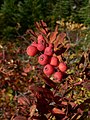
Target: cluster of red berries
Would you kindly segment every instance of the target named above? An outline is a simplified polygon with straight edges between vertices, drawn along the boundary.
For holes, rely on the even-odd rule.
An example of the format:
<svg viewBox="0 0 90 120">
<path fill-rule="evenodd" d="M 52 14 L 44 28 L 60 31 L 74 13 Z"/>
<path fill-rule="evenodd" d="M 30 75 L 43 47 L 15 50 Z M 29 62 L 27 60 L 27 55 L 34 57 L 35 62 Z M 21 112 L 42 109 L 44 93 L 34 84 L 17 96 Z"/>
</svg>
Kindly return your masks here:
<svg viewBox="0 0 90 120">
<path fill-rule="evenodd" d="M 31 42 L 33 43 L 29 46 L 28 46 L 26 51 L 28 55 L 33 57 L 34 56 L 39 52 L 41 52 L 41 54 L 38 58 L 38 63 L 43 66 L 44 66 L 43 69 L 44 74 L 49 77 L 53 74 L 53 80 L 56 82 L 58 82 L 62 80 L 63 74 L 67 69 L 67 67 L 65 63 L 63 62 L 59 62 L 59 58 L 58 60 L 57 56 L 54 55 L 54 46 L 51 42 L 50 44 L 46 43 L 46 41 L 42 35 L 40 34 L 37 39 L 37 42 Z"/>
</svg>

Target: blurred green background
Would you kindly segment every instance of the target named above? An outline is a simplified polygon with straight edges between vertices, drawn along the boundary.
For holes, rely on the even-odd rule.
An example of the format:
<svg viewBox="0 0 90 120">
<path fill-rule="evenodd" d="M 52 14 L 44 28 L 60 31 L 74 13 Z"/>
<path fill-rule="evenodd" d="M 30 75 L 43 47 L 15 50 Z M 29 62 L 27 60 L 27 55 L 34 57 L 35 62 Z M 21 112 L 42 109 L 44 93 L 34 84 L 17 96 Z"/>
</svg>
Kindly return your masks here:
<svg viewBox="0 0 90 120">
<path fill-rule="evenodd" d="M 57 20 L 61 20 L 63 17 L 65 20 L 66 21 L 73 21 L 77 23 L 81 23 L 87 26 L 89 26 L 90 24 L 90 0 L 0 0 L 0 38 L 3 39 L 13 39 L 17 37 L 18 35 L 18 33 L 22 35 L 28 28 L 33 28 L 34 30 L 34 23 L 37 21 L 41 20 L 41 19 L 45 21 L 50 28 L 53 29 L 55 25 Z"/>
</svg>

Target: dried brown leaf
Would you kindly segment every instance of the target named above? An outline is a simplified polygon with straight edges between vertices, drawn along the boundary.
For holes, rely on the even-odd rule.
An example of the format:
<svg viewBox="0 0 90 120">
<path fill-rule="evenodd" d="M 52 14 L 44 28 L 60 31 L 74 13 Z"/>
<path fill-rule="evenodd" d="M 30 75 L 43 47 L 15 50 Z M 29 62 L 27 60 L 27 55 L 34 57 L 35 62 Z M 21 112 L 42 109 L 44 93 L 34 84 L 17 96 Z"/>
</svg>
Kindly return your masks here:
<svg viewBox="0 0 90 120">
<path fill-rule="evenodd" d="M 30 109 L 30 116 L 31 118 L 34 114 L 36 109 L 36 105 L 35 104 L 31 106 Z"/>
<path fill-rule="evenodd" d="M 63 33 L 63 32 L 59 34 L 56 39 L 54 44 L 54 48 L 56 51 L 57 46 L 62 43 L 63 43 L 65 36 L 66 38 L 66 33 Z"/>
</svg>

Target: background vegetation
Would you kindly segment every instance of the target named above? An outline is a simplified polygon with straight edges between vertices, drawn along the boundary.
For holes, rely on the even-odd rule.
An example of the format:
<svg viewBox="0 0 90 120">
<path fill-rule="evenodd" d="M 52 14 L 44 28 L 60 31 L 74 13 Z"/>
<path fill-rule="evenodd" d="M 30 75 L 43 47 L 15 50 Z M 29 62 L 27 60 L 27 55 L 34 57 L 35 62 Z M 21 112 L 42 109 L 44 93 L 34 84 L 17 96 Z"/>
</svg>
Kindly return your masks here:
<svg viewBox="0 0 90 120">
<path fill-rule="evenodd" d="M 5 38 L 9 39 L 10 38 L 14 38 L 17 36 L 18 32 L 21 34 L 23 34 L 26 30 L 26 29 L 30 27 L 30 28 L 34 28 L 34 25 L 35 21 L 38 21 L 42 19 L 47 23 L 49 27 L 53 28 L 54 27 L 57 20 L 62 20 L 60 19 L 65 18 L 66 22 L 68 20 L 77 22 L 78 23 L 82 23 L 86 25 L 89 25 L 90 23 L 90 1 L 88 0 L 41 0 L 43 1 L 39 0 L 1 0 L 0 3 L 0 36 L 1 38 Z"/>
</svg>

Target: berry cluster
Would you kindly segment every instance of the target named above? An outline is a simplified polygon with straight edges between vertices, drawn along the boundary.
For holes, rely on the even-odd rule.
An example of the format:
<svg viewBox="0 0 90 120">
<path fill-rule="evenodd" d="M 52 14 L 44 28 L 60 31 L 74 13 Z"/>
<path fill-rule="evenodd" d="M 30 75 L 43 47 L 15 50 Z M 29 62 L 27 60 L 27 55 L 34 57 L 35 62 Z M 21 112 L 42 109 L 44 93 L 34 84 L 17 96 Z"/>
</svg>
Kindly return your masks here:
<svg viewBox="0 0 90 120">
<path fill-rule="evenodd" d="M 42 35 L 41 33 L 39 36 L 38 34 L 37 42 L 31 42 L 33 43 L 29 46 L 28 46 L 26 51 L 28 55 L 33 57 L 34 56 L 38 53 L 42 53 L 38 56 L 38 63 L 43 66 L 43 71 L 46 76 L 50 77 L 52 74 L 53 78 L 53 81 L 56 82 L 60 82 L 62 80 L 63 74 L 67 69 L 67 67 L 65 63 L 63 62 L 59 62 L 59 60 L 57 56 L 55 55 L 54 50 L 54 45 L 51 43 L 47 43 L 43 36 Z"/>
</svg>

